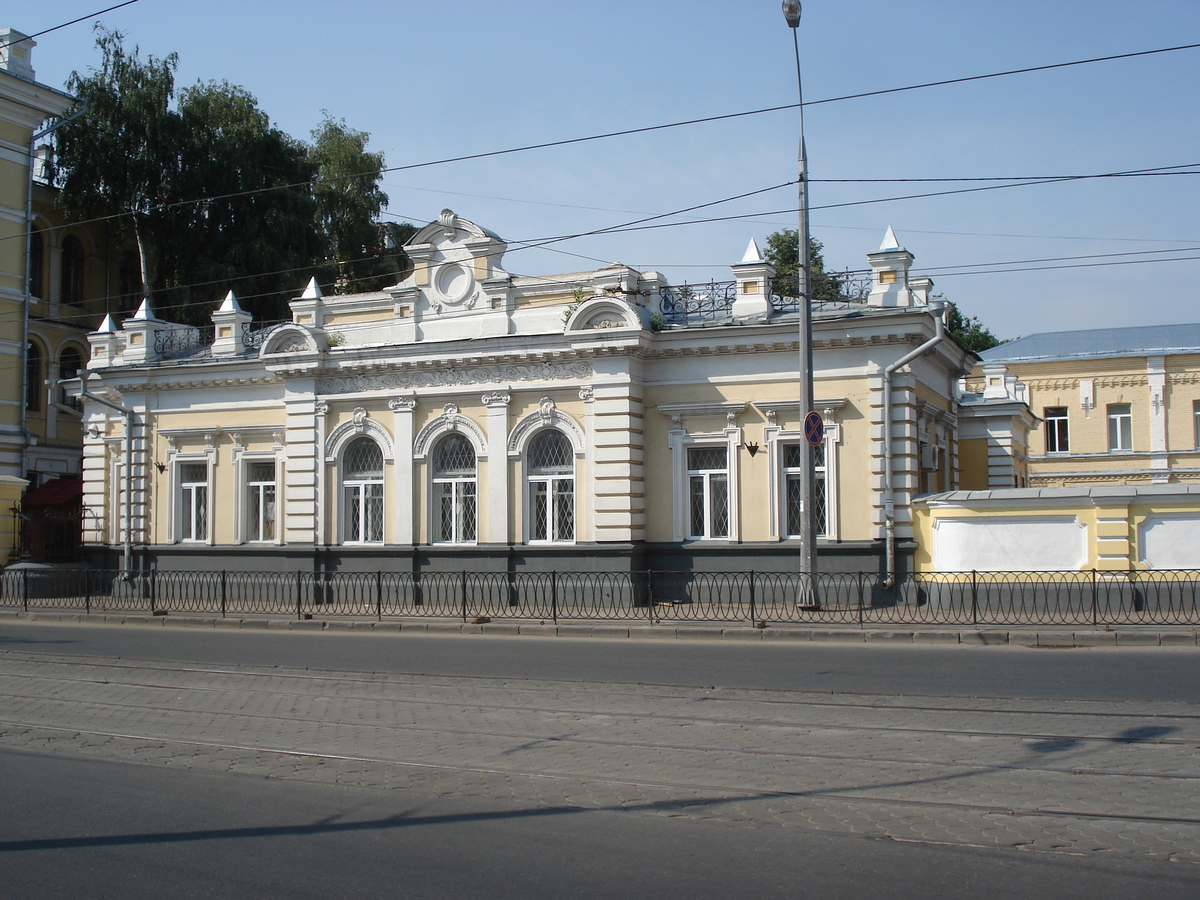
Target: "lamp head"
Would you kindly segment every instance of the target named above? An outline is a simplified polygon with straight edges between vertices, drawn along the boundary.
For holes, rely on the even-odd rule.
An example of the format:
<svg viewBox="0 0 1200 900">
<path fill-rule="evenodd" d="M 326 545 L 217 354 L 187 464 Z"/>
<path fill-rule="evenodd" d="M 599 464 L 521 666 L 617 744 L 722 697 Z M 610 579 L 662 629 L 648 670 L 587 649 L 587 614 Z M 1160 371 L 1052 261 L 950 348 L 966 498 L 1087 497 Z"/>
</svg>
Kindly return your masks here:
<svg viewBox="0 0 1200 900">
<path fill-rule="evenodd" d="M 794 29 L 798 27 L 801 15 L 801 3 L 797 0 L 783 0 L 782 7 L 788 26 Z"/>
</svg>

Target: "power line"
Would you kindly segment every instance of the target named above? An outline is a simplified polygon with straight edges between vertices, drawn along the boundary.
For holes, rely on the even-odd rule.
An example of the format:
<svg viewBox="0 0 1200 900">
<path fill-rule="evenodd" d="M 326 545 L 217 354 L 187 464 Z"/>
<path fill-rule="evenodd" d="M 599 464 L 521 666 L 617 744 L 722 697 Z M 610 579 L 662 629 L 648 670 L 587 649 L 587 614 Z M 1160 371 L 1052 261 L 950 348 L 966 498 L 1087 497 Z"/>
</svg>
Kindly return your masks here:
<svg viewBox="0 0 1200 900">
<path fill-rule="evenodd" d="M 795 109 L 801 104 L 793 103 L 745 111 L 697 118 L 533 144 L 390 167 L 338 177 L 342 180 L 475 160 L 626 136 Z M 805 107 L 921 89 L 1075 66 L 1200 48 L 1200 43 L 1189 44 L 1023 68 L 838 96 L 804 102 Z M 258 194 L 270 191 L 312 186 L 315 182 L 311 180 L 183 201 L 177 201 L 148 208 L 145 212 L 155 212 L 186 205 Z M 123 213 L 86 220 L 85 223 L 102 221 L 133 213 Z"/>
<path fill-rule="evenodd" d="M 126 0 L 126 1 L 53 27 L 16 39 L 0 44 L 0 49 L 4 49 L 17 43 L 53 32 L 78 23 L 133 4 L 140 0 Z"/>
</svg>

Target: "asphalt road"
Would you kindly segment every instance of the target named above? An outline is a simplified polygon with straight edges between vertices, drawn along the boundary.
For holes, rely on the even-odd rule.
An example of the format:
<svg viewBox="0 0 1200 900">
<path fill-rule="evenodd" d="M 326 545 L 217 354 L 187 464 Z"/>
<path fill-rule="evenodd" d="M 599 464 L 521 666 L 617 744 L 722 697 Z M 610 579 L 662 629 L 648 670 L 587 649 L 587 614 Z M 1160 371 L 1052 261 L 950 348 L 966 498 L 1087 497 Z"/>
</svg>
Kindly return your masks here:
<svg viewBox="0 0 1200 900">
<path fill-rule="evenodd" d="M 220 631 L 3 622 L 0 639 L 0 897 L 599 897 L 979 897 L 1200 897 L 1197 737 L 1200 655 L 1196 650 L 1045 649 L 817 644 L 786 645 Z"/>
<path fill-rule="evenodd" d="M 1200 701 L 1200 652 L 1194 649 L 1041 648 L 920 645 L 901 646 L 828 643 L 749 645 L 715 642 L 676 642 L 515 637 L 272 632 L 146 627 L 44 625 L 0 620 L 0 648 L 36 648 L 50 653 L 231 664 L 246 663 L 334 670 L 514 678 L 792 690 L 1063 699 Z"/>
</svg>

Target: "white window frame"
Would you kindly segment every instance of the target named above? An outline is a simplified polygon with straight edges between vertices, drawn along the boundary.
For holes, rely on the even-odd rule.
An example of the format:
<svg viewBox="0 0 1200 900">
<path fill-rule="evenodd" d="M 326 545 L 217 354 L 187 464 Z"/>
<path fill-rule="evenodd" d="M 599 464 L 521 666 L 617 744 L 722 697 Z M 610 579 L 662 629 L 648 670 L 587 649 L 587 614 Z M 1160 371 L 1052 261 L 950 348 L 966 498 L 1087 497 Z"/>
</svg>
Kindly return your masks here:
<svg viewBox="0 0 1200 900">
<path fill-rule="evenodd" d="M 1044 450 L 1046 454 L 1068 454 L 1070 450 L 1070 433 L 1069 410 L 1067 406 L 1043 407 Z M 1051 430 L 1051 423 L 1064 422 L 1061 436 L 1065 438 L 1066 448 L 1059 447 L 1059 439 L 1060 433 L 1057 429 Z M 1062 410 L 1062 415 L 1050 417 L 1050 410 Z M 1054 436 L 1055 449 L 1050 449 L 1050 439 L 1052 432 Z"/>
<path fill-rule="evenodd" d="M 474 545 L 478 543 L 480 519 L 479 486 L 479 453 L 473 441 L 465 435 L 459 434 L 471 448 L 475 461 L 475 472 L 469 476 L 454 475 L 450 476 L 439 476 L 435 468 L 438 451 L 444 441 L 449 440 L 454 432 L 448 432 L 438 437 L 427 457 L 430 480 L 430 543 L 444 545 Z M 446 488 L 450 488 L 450 498 L 452 510 L 452 536 L 448 539 L 443 537 L 441 531 L 442 518 L 441 511 L 442 493 Z M 471 491 L 470 496 L 474 502 L 472 529 L 473 537 L 463 538 L 462 506 L 466 488 L 469 484 Z"/>
<path fill-rule="evenodd" d="M 551 427 L 542 429 L 531 435 L 524 445 L 522 456 L 523 463 L 524 527 L 526 543 L 532 545 L 569 545 L 577 542 L 580 529 L 577 452 L 572 453 L 572 470 L 570 474 L 533 474 L 530 470 L 528 452 L 534 441 L 545 432 L 556 431 L 564 437 L 574 452 L 576 448 L 571 435 L 563 429 Z M 572 535 L 568 538 L 554 536 L 554 525 L 557 521 L 556 506 L 558 496 L 557 485 L 567 482 L 571 484 Z M 534 485 L 544 485 L 548 503 L 547 524 L 547 537 L 534 538 Z"/>
<path fill-rule="evenodd" d="M 1106 408 L 1107 435 L 1109 452 L 1132 452 L 1132 404 L 1126 403 L 1119 404 L 1108 404 Z"/>
<path fill-rule="evenodd" d="M 1200 450 L 1200 400 L 1193 400 L 1193 407 L 1194 439 L 1194 445 L 1197 450 Z"/>
<path fill-rule="evenodd" d="M 284 541 L 284 474 L 285 460 L 283 442 L 283 430 L 280 426 L 262 425 L 231 428 L 229 434 L 233 442 L 232 461 L 236 482 L 236 491 L 234 499 L 234 541 L 239 544 L 247 543 L 281 545 Z M 256 462 L 273 462 L 275 466 L 275 538 L 264 541 L 252 539 L 249 524 L 250 505 L 249 498 L 249 465 Z M 256 439 L 264 443 L 268 436 L 273 444 L 267 449 L 246 450 L 245 443 Z"/>
<path fill-rule="evenodd" d="M 385 544 L 387 535 L 386 520 L 387 504 L 386 479 L 387 453 L 373 435 L 362 435 L 367 439 L 374 441 L 380 451 L 383 471 L 378 479 L 345 479 L 345 460 L 348 451 L 358 438 L 348 440 L 339 448 L 337 478 L 339 521 L 338 531 L 340 544 L 351 546 L 379 546 Z M 367 488 L 379 484 L 379 501 L 382 507 L 380 521 L 381 534 L 378 540 L 364 538 L 362 534 L 366 529 L 368 505 Z M 353 537 L 347 535 L 350 519 L 350 488 L 358 493 L 353 503 L 359 506 L 360 534 Z"/>
<path fill-rule="evenodd" d="M 658 410 L 672 420 L 674 426 L 668 433 L 668 445 L 671 453 L 673 501 L 673 539 L 680 543 L 694 539 L 687 537 L 690 530 L 690 496 L 687 469 L 687 447 L 698 444 L 724 444 L 727 450 L 729 501 L 729 522 L 728 535 L 721 538 L 709 538 L 704 541 L 735 543 L 741 540 L 740 517 L 740 456 L 738 449 L 742 442 L 742 432 L 735 419 L 747 408 L 745 402 L 730 401 L 705 404 L 668 404 L 659 406 Z M 710 418 L 720 416 L 726 419 L 727 427 L 720 432 L 690 433 L 683 424 L 690 418 Z"/>
<path fill-rule="evenodd" d="M 775 541 L 799 541 L 799 536 L 789 535 L 787 525 L 786 483 L 783 450 L 783 445 L 797 443 L 806 439 L 802 431 L 797 429 L 784 429 L 776 424 L 777 417 L 785 413 L 798 419 L 799 404 L 794 401 L 756 402 L 755 406 L 767 416 L 769 424 L 763 429 L 763 443 L 768 459 L 769 497 L 769 538 Z M 824 425 L 826 509 L 826 533 L 820 536 L 823 540 L 840 541 L 839 446 L 842 440 L 842 429 L 833 417 L 847 402 L 844 398 L 819 401 L 814 406 L 823 412 Z"/>
<path fill-rule="evenodd" d="M 685 539 L 691 541 L 728 541 L 732 517 L 732 492 L 730 480 L 730 449 L 727 443 L 706 443 L 694 440 L 685 449 L 684 463 L 686 467 L 685 496 L 686 513 L 685 522 Z M 725 478 L 726 533 L 718 535 L 713 533 L 715 506 L 713 495 L 713 476 Z M 724 450 L 725 465 L 718 468 L 692 468 L 690 464 L 691 451 L 710 448 Z M 694 524 L 692 502 L 694 486 L 698 480 L 701 486 L 703 501 L 703 528 L 697 534 Z"/>
<path fill-rule="evenodd" d="M 240 462 L 240 480 L 239 492 L 244 504 L 237 519 L 243 529 L 242 538 L 246 543 L 279 544 L 282 532 L 282 495 L 279 482 L 280 470 L 279 461 L 274 454 L 244 454 Z M 274 504 L 274 536 L 267 538 L 253 536 L 257 526 L 261 530 L 264 506 L 260 495 L 259 506 L 260 514 L 258 523 L 252 522 L 250 516 L 254 506 L 252 496 L 257 488 L 259 495 L 267 485 L 273 490 L 272 500 Z M 252 481 L 249 474 L 252 464 L 272 463 L 274 475 L 271 481 Z"/>
<path fill-rule="evenodd" d="M 180 543 L 213 544 L 213 500 L 212 467 L 208 456 L 180 456 L 174 459 L 172 496 L 175 500 L 175 509 L 172 518 L 175 528 L 175 541 Z M 195 489 L 198 485 L 204 488 L 203 506 L 205 519 L 205 534 L 200 537 L 195 537 L 196 513 L 198 506 L 194 499 Z M 203 466 L 205 476 L 203 481 L 183 481 L 183 470 L 184 466 Z M 190 528 L 185 528 L 185 518 L 190 521 Z M 190 531 L 191 535 L 184 534 Z"/>
</svg>

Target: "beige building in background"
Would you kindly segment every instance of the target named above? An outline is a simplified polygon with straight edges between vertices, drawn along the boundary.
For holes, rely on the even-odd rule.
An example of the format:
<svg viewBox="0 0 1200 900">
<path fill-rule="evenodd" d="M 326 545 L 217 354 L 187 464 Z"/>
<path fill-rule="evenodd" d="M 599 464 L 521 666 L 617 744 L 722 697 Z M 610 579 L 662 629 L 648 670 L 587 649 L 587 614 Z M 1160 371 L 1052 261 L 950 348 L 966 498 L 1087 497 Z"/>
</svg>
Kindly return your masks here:
<svg viewBox="0 0 1200 900">
<path fill-rule="evenodd" d="M 314 283 L 292 303 L 292 322 L 267 329 L 255 325 L 231 295 L 213 316 L 213 334 L 159 320 L 146 305 L 119 327 L 110 319 L 92 336 L 85 400 L 85 536 L 95 562 L 114 562 L 127 543 L 140 562 L 161 567 L 348 570 L 525 569 L 796 570 L 799 514 L 794 456 L 801 437 L 796 300 L 771 293 L 772 269 L 752 242 L 727 284 L 680 287 L 618 263 L 596 270 L 541 277 L 514 277 L 503 269 L 504 242 L 493 233 L 447 210 L 406 245 L 416 268 L 407 280 L 381 293 L 323 296 Z M 827 427 L 818 453 L 820 554 L 827 569 L 880 571 L 890 515 L 902 564 L 913 553 L 911 506 L 916 493 L 954 489 L 958 480 L 956 384 L 977 359 L 941 333 L 941 306 L 929 301 L 930 281 L 907 276 L 913 259 L 889 231 L 881 249 L 868 255 L 875 275 L 869 300 L 817 308 L 814 321 L 816 407 Z M 887 368 L 918 347 L 922 354 L 893 373 Z M 891 381 L 892 409 L 883 409 L 884 381 Z M 888 427 L 894 437 L 889 468 L 883 434 Z"/>
</svg>

